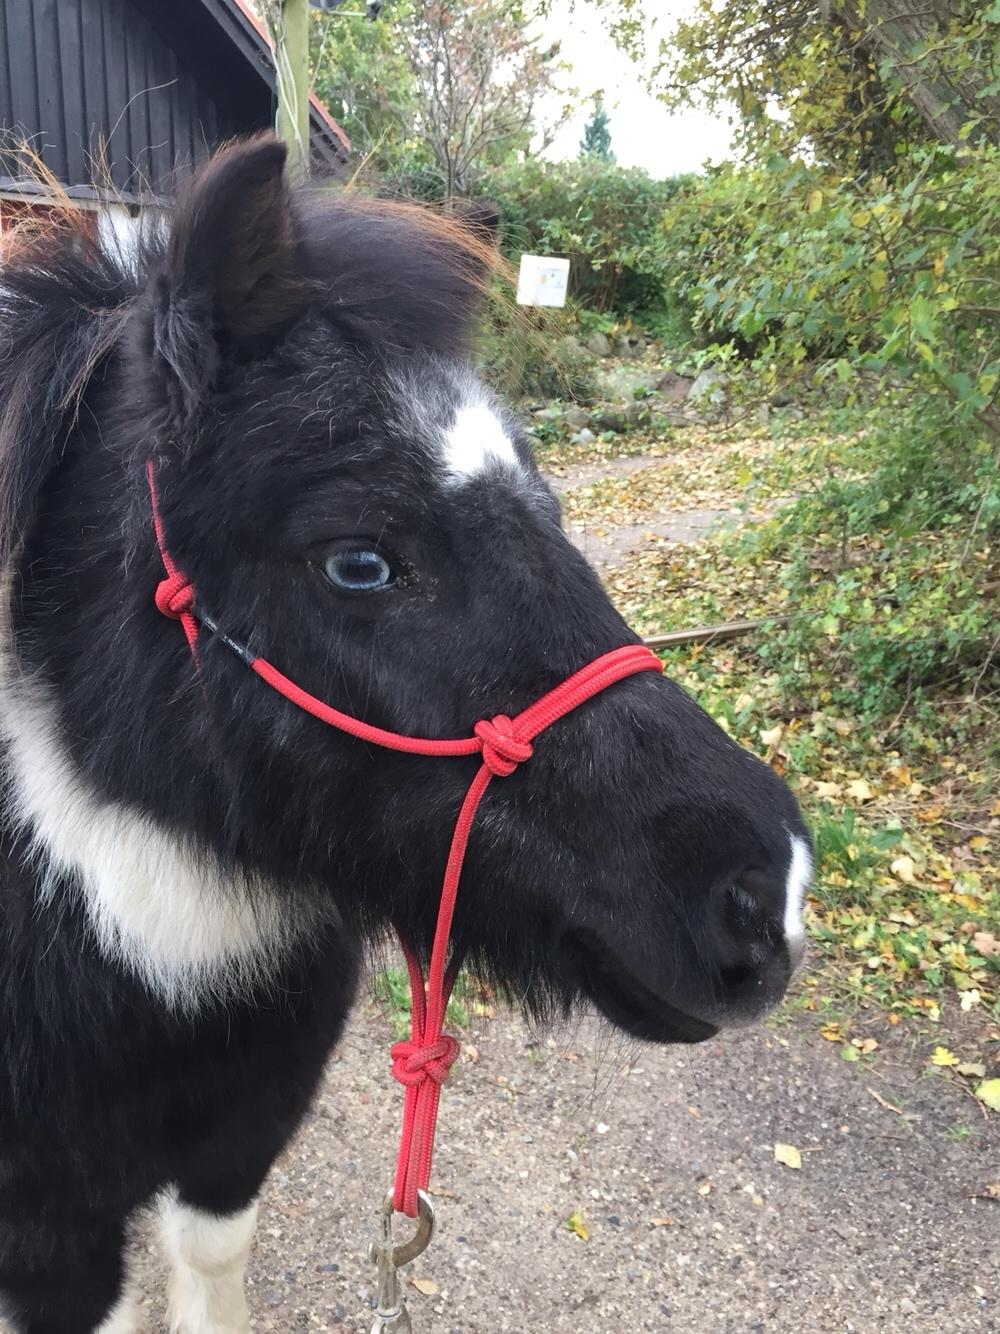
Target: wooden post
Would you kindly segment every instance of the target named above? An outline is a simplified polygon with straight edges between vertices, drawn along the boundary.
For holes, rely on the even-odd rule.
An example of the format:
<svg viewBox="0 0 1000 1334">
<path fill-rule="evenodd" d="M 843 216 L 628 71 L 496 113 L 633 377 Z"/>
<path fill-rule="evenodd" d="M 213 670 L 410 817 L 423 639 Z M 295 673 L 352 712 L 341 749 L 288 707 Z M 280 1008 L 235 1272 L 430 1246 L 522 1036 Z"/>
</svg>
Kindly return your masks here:
<svg viewBox="0 0 1000 1334">
<path fill-rule="evenodd" d="M 293 180 L 302 181 L 309 176 L 309 0 L 277 0 L 271 7 L 276 70 L 277 98 L 276 133 L 289 147 L 288 171 Z"/>
</svg>

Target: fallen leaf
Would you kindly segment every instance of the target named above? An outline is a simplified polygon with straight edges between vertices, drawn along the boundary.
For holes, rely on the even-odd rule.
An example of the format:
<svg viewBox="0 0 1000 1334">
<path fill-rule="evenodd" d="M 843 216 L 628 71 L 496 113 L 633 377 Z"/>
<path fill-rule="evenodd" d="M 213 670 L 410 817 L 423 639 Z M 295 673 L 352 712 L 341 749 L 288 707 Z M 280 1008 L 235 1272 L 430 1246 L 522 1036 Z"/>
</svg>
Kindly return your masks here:
<svg viewBox="0 0 1000 1334">
<path fill-rule="evenodd" d="M 844 1035 L 839 1024 L 834 1021 L 823 1026 L 820 1030 L 820 1035 L 825 1039 L 832 1042 L 837 1042 L 842 1041 Z"/>
<path fill-rule="evenodd" d="M 674 1220 L 669 1217 L 654 1217 L 650 1219 L 650 1224 L 654 1227 L 665 1227 L 674 1225 Z"/>
<path fill-rule="evenodd" d="M 462 1049 L 462 1055 L 464 1060 L 471 1063 L 478 1063 L 480 1056 L 478 1048 L 472 1043 L 464 1043 Z"/>
<path fill-rule="evenodd" d="M 891 863 L 890 870 L 895 877 L 905 883 L 915 883 L 915 865 L 913 859 L 908 856 L 901 856 Z"/>
<path fill-rule="evenodd" d="M 850 1063 L 859 1061 L 861 1053 L 856 1046 L 848 1045 L 841 1048 L 841 1055 L 842 1059 Z"/>
<path fill-rule="evenodd" d="M 1000 1112 L 1000 1078 L 996 1078 L 985 1081 L 976 1087 L 974 1091 L 976 1098 L 993 1111 Z"/>
<path fill-rule="evenodd" d="M 876 1050 L 880 1044 L 874 1039 L 869 1037 L 864 1039 L 852 1038 L 852 1045 L 860 1050 L 861 1053 L 866 1055 Z"/>
<path fill-rule="evenodd" d="M 775 1161 L 795 1170 L 801 1169 L 802 1161 L 799 1149 L 791 1144 L 776 1142 L 773 1149 Z"/>
<path fill-rule="evenodd" d="M 978 1062 L 962 1062 L 955 1067 L 958 1074 L 971 1078 L 978 1078 L 982 1079 L 986 1073 L 986 1068 L 984 1063 Z"/>
<path fill-rule="evenodd" d="M 784 732 L 784 724 L 780 723 L 771 729 L 762 729 L 760 732 L 760 739 L 767 748 L 772 748 L 778 744 Z"/>
<path fill-rule="evenodd" d="M 962 992 L 960 1003 L 961 1011 L 968 1012 L 981 1003 L 982 995 L 978 988 L 970 987 Z"/>
<path fill-rule="evenodd" d="M 583 1241 L 587 1241 L 590 1235 L 589 1230 L 583 1219 L 582 1215 L 579 1211 L 575 1211 L 567 1220 L 565 1225 L 567 1229 Z"/>
<path fill-rule="evenodd" d="M 425 1296 L 431 1296 L 435 1295 L 440 1291 L 437 1284 L 433 1279 L 410 1276 L 407 1276 L 407 1282 L 420 1293 Z"/>
<path fill-rule="evenodd" d="M 986 836 L 979 835 L 969 839 L 969 847 L 974 851 L 982 851 L 988 849 L 990 845 L 990 841 Z"/>
<path fill-rule="evenodd" d="M 872 800 L 874 796 L 874 792 L 868 782 L 863 779 L 857 779 L 849 783 L 847 787 L 847 792 L 849 796 L 855 800 L 863 803 Z"/>
<path fill-rule="evenodd" d="M 933 1054 L 930 1059 L 930 1064 L 940 1067 L 954 1067 L 959 1065 L 959 1058 L 947 1048 L 939 1045 L 935 1049 Z"/>
<path fill-rule="evenodd" d="M 976 952 L 986 957 L 994 957 L 1000 955 L 1000 941 L 993 933 L 984 931 L 976 931 L 972 938 L 972 945 Z"/>
</svg>

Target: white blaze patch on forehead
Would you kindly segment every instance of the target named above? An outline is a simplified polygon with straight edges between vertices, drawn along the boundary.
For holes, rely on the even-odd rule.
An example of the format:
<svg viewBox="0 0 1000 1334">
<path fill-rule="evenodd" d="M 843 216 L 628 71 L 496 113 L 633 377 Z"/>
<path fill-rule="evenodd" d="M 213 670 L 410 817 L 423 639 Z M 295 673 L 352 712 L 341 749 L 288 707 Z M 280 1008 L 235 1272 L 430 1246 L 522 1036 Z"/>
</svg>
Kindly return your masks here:
<svg viewBox="0 0 1000 1334">
<path fill-rule="evenodd" d="M 501 420 L 488 404 L 481 402 L 460 406 L 444 439 L 444 460 L 450 479 L 456 482 L 464 482 L 481 472 L 494 462 L 521 472 L 521 465 L 512 441 L 507 433 Z"/>
<path fill-rule="evenodd" d="M 786 940 L 794 942 L 801 941 L 805 935 L 802 919 L 802 909 L 806 890 L 812 874 L 812 858 L 808 844 L 800 837 L 791 835 L 792 853 L 786 883 L 784 916 L 783 923 Z"/>
</svg>

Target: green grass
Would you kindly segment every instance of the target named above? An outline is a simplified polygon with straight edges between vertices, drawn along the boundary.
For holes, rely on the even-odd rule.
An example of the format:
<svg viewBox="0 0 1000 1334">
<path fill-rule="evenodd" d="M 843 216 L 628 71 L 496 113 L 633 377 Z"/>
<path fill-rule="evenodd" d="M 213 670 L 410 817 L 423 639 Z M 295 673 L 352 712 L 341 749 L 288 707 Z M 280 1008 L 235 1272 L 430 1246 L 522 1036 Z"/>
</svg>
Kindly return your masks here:
<svg viewBox="0 0 1000 1334">
<path fill-rule="evenodd" d="M 402 1039 L 410 1036 L 411 1000 L 408 974 L 404 968 L 390 967 L 379 972 L 373 977 L 372 990 L 376 1001 L 383 1009 L 397 1038 Z M 470 1017 L 468 1008 L 465 1002 L 474 988 L 463 972 L 457 979 L 454 990 L 446 1011 L 446 1024 L 465 1030 L 469 1025 Z"/>
</svg>

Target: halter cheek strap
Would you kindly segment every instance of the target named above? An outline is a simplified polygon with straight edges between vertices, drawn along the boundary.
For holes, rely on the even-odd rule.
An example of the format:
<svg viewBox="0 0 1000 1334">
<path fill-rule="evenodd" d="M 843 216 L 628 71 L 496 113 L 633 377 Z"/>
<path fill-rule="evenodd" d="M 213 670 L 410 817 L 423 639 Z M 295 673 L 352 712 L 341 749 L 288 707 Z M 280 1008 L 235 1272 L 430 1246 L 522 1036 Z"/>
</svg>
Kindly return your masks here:
<svg viewBox="0 0 1000 1334">
<path fill-rule="evenodd" d="M 306 692 L 268 662 L 222 632 L 204 612 L 196 610 L 194 586 L 173 561 L 167 546 L 157 494 L 154 463 L 147 463 L 147 477 L 156 538 L 166 575 L 155 591 L 155 605 L 162 614 L 181 623 L 196 665 L 199 622 L 219 637 L 271 688 L 317 719 L 367 743 L 404 753 L 436 757 L 479 755 L 481 763 L 466 792 L 454 828 L 444 876 L 428 973 L 425 981 L 417 954 L 406 940 L 400 940 L 409 975 L 412 999 L 410 1040 L 392 1046 L 392 1074 L 405 1088 L 404 1117 L 394 1190 L 394 1207 L 413 1218 L 418 1214 L 418 1191 L 425 1190 L 429 1182 L 440 1091 L 460 1050 L 457 1040 L 443 1031 L 445 1013 L 458 969 L 458 959 L 448 960 L 450 934 L 461 873 L 473 824 L 483 797 L 493 778 L 507 778 L 532 757 L 534 740 L 560 719 L 623 679 L 644 671 L 662 671 L 661 663 L 650 650 L 636 643 L 620 647 L 593 660 L 511 719 L 503 714 L 476 722 L 471 737 L 444 739 L 415 737 L 379 728 L 338 710 Z"/>
</svg>

